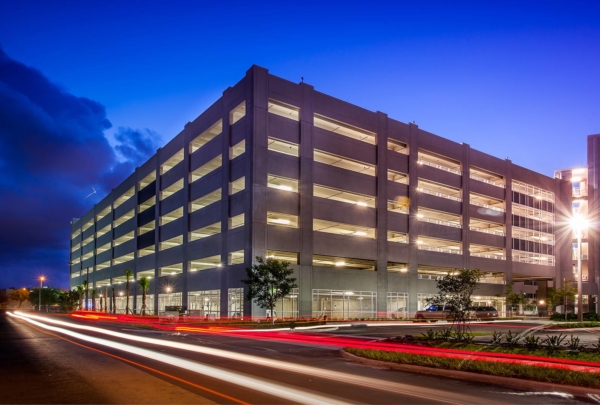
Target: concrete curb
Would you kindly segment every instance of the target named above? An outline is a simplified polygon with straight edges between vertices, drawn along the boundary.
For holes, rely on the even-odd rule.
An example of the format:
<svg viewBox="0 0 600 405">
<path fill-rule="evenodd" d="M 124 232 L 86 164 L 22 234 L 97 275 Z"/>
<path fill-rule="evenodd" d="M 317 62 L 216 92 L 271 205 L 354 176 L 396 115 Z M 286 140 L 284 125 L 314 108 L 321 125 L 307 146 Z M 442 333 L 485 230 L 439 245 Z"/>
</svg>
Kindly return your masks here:
<svg viewBox="0 0 600 405">
<path fill-rule="evenodd" d="M 414 373 L 426 374 L 448 378 L 478 382 L 514 389 L 535 391 L 542 392 L 564 392 L 579 397 L 589 398 L 588 394 L 600 396 L 600 389 L 589 388 L 549 383 L 507 377 L 495 376 L 470 372 L 433 368 L 421 366 L 395 363 L 363 358 L 347 352 L 343 349 L 340 349 L 340 354 L 344 358 L 362 363 L 370 366 L 390 368 L 390 369 Z"/>
</svg>

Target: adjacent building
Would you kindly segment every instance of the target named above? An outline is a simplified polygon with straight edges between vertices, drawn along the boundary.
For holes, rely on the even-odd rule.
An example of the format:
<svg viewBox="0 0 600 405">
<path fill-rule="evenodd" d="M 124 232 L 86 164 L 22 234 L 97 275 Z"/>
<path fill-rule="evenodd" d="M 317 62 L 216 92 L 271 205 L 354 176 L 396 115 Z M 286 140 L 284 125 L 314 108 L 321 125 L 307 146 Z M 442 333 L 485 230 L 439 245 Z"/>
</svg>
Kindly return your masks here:
<svg viewBox="0 0 600 405">
<path fill-rule="evenodd" d="M 516 282 L 538 299 L 545 297 L 547 287 L 573 278 L 573 239 L 567 220 L 574 208 L 593 207 L 589 198 L 597 192 L 600 168 L 560 171 L 552 178 L 428 132 L 411 123 L 401 123 L 380 112 L 373 112 L 319 92 L 307 83 L 293 83 L 270 74 L 267 70 L 254 65 L 236 85 L 225 90 L 219 99 L 86 214 L 71 223 L 71 286 L 87 281 L 101 294 L 117 297 L 117 309 L 124 309 L 125 269 L 131 269 L 135 280 L 142 276 L 152 277 L 148 300 L 152 310 L 160 311 L 169 305 L 184 305 L 190 313 L 210 317 L 265 316 L 265 311 L 244 300 L 245 268 L 250 266 L 256 256 L 270 256 L 291 261 L 299 287 L 278 305 L 276 316 L 346 318 L 405 317 L 424 306 L 425 299 L 436 292 L 435 280 L 454 268 L 477 268 L 485 272 L 474 300 L 483 305 L 504 305 L 495 295 L 502 293 L 507 283 Z M 586 238 L 582 248 L 587 250 L 585 295 L 595 303 L 598 282 L 593 269 L 593 243 Z M 141 293 L 132 286 L 131 308 L 141 309 Z M 600 152 L 594 136 L 589 147 Z M 586 196 L 573 194 L 587 187 Z"/>
</svg>

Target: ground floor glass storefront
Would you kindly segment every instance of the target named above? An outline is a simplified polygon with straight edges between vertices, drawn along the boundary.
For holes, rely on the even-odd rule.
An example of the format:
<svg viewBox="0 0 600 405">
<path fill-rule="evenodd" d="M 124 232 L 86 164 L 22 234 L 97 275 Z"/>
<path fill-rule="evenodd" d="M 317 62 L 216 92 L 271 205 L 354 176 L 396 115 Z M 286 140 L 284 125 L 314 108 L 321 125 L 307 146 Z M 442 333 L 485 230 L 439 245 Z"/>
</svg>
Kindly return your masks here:
<svg viewBox="0 0 600 405">
<path fill-rule="evenodd" d="M 491 296 L 471 296 L 472 305 L 478 307 L 487 306 L 491 306 L 496 308 L 498 312 L 499 317 L 506 317 L 506 313 L 505 298 L 501 297 Z M 432 298 L 435 294 L 423 294 L 419 293 L 418 296 L 418 310 L 425 310 L 429 305 L 426 300 Z"/>
<path fill-rule="evenodd" d="M 146 314 L 150 315 L 154 314 L 154 294 L 147 294 L 146 297 Z M 136 313 L 141 315 L 143 303 L 143 296 L 141 295 L 137 295 L 136 298 Z"/>
<path fill-rule="evenodd" d="M 228 291 L 228 314 L 229 318 L 239 318 L 243 317 L 244 307 L 244 288 L 229 288 Z"/>
<path fill-rule="evenodd" d="M 188 293 L 188 305 L 189 315 L 192 317 L 200 317 L 208 320 L 213 319 L 220 319 L 220 299 L 221 297 L 220 290 L 203 290 L 201 291 L 193 291 Z"/>
<path fill-rule="evenodd" d="M 387 305 L 388 317 L 394 319 L 401 319 L 408 318 L 408 294 L 399 292 L 387 292 Z"/>
<path fill-rule="evenodd" d="M 274 308 L 274 317 L 279 319 L 284 318 L 291 318 L 295 319 L 298 318 L 299 312 L 298 302 L 299 292 L 299 288 L 295 288 L 291 290 L 290 294 L 278 300 Z M 267 309 L 267 315 L 269 312 Z"/>
<path fill-rule="evenodd" d="M 158 312 L 164 312 L 166 306 L 182 306 L 182 292 L 177 293 L 167 293 L 158 295 Z"/>
<path fill-rule="evenodd" d="M 377 316 L 376 302 L 377 302 L 377 293 L 369 291 L 328 290 L 326 289 L 313 289 L 312 298 L 312 313 L 313 317 L 321 319 L 351 319 L 374 318 Z"/>
</svg>

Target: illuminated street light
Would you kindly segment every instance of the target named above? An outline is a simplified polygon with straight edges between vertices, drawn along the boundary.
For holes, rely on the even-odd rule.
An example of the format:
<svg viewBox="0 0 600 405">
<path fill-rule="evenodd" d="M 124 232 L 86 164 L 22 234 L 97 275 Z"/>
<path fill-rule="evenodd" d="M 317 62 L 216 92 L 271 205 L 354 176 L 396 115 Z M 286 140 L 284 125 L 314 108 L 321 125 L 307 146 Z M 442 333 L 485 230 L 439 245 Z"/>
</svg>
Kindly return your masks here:
<svg viewBox="0 0 600 405">
<path fill-rule="evenodd" d="M 580 215 L 577 215 L 571 219 L 571 227 L 577 238 L 578 253 L 577 256 L 577 270 L 578 278 L 577 282 L 578 300 L 578 322 L 583 322 L 583 308 L 582 285 L 582 265 L 581 261 L 582 245 L 582 236 L 583 230 L 588 227 L 588 222 L 585 218 Z"/>
<path fill-rule="evenodd" d="M 45 282 L 45 278 L 44 276 L 40 276 L 39 279 L 40 283 L 39 296 L 39 303 L 38 301 L 39 307 L 39 312 L 41 312 L 41 294 L 43 283 L 44 280 Z"/>
</svg>

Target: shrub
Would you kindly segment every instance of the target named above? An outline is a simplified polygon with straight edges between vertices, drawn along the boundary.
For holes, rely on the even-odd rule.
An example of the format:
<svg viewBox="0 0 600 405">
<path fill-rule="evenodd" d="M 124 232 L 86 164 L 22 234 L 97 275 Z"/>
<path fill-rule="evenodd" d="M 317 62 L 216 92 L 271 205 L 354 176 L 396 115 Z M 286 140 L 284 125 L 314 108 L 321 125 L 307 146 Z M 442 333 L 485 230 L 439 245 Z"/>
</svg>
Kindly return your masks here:
<svg viewBox="0 0 600 405">
<path fill-rule="evenodd" d="M 552 350 L 559 349 L 562 344 L 562 343 L 566 337 L 566 335 L 560 334 L 561 335 L 548 336 L 548 334 L 546 339 L 542 340 L 542 344 L 545 344 L 547 348 Z"/>
<path fill-rule="evenodd" d="M 524 343 L 527 348 L 531 349 L 535 349 L 539 347 L 540 343 L 540 338 L 535 336 L 533 334 L 527 335 L 524 340 Z"/>
<path fill-rule="evenodd" d="M 569 350 L 575 350 L 577 351 L 584 348 L 586 346 L 581 344 L 580 338 L 571 334 L 571 338 L 565 344 Z"/>
<path fill-rule="evenodd" d="M 589 312 L 583 314 L 583 320 L 586 321 L 591 322 L 595 322 L 600 321 L 600 315 L 596 313 Z"/>
<path fill-rule="evenodd" d="M 509 330 L 505 337 L 505 340 L 508 345 L 517 345 L 519 342 L 521 338 L 522 337 L 517 334 L 513 335 L 511 330 Z"/>
<path fill-rule="evenodd" d="M 598 339 L 598 343 L 596 344 L 592 344 L 592 345 L 597 352 L 600 352 L 600 336 Z"/>
<path fill-rule="evenodd" d="M 565 314 L 557 313 L 553 313 L 550 318 L 550 320 L 555 321 L 576 321 L 577 319 L 577 315 L 572 313 L 567 314 L 567 318 L 565 320 Z"/>
<path fill-rule="evenodd" d="M 452 330 L 449 328 L 444 328 L 436 333 L 436 339 L 446 340 L 450 340 L 450 339 L 452 336 Z"/>
<path fill-rule="evenodd" d="M 421 334 L 426 340 L 435 340 L 437 336 L 436 332 L 434 330 L 430 329 L 429 328 L 426 332 Z"/>
<path fill-rule="evenodd" d="M 494 331 L 492 336 L 492 340 L 491 343 L 494 344 L 500 344 L 502 340 L 503 334 L 500 332 Z"/>
</svg>

